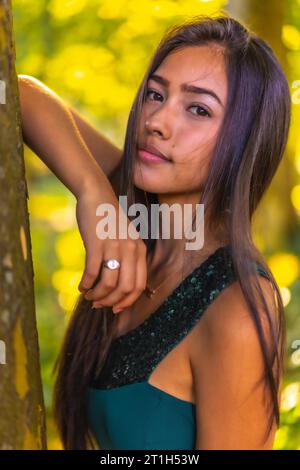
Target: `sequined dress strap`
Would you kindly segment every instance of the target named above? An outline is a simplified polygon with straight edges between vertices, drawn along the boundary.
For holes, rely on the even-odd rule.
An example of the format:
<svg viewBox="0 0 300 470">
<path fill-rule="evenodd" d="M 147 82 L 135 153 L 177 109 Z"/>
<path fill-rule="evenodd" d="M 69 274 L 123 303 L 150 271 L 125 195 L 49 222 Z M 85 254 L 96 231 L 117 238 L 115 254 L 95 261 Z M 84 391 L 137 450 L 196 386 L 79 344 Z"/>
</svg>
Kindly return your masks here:
<svg viewBox="0 0 300 470">
<path fill-rule="evenodd" d="M 156 311 L 151 314 L 143 323 L 127 333 L 115 339 L 112 343 L 105 363 L 98 377 L 94 377 L 91 387 L 107 389 L 137 382 L 145 381 L 160 362 L 189 332 L 203 314 L 209 305 L 223 289 L 235 280 L 235 276 L 229 247 L 227 245 L 219 248 L 179 284 Z"/>
</svg>

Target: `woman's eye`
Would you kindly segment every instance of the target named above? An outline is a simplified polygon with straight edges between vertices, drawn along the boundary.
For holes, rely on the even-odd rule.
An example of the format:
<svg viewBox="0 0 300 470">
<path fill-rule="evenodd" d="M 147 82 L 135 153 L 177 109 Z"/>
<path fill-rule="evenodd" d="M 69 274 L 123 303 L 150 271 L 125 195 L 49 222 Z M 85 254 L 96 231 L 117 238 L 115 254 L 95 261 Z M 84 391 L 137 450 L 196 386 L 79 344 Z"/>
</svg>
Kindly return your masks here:
<svg viewBox="0 0 300 470">
<path fill-rule="evenodd" d="M 154 90 L 150 89 L 149 88 L 146 92 L 146 97 L 148 98 L 152 101 L 156 101 L 159 100 L 160 102 L 160 98 L 163 99 L 163 96 L 159 93 Z M 210 113 L 203 107 L 199 105 L 193 105 L 189 107 L 192 108 L 196 108 L 200 111 L 192 114 L 194 114 L 199 117 L 211 117 Z M 150 95 L 153 94 L 151 99 L 150 99 Z"/>
<path fill-rule="evenodd" d="M 189 108 L 198 108 L 200 111 L 200 113 L 196 112 L 197 113 L 192 113 L 194 114 L 198 115 L 196 116 L 211 117 L 209 112 L 206 109 L 199 105 L 194 105 Z"/>
<path fill-rule="evenodd" d="M 162 95 L 161 95 L 157 92 L 153 90 L 149 89 L 148 89 L 146 93 L 147 99 L 152 92 L 153 94 L 162 98 Z"/>
</svg>

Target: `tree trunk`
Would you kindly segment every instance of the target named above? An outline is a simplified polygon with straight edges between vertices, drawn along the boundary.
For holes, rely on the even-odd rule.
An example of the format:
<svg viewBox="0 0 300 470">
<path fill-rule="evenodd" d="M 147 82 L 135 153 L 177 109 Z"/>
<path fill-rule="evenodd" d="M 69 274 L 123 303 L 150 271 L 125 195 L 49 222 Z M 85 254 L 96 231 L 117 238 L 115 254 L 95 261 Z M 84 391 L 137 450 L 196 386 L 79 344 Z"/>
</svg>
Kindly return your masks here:
<svg viewBox="0 0 300 470">
<path fill-rule="evenodd" d="M 46 449 L 45 415 L 40 370 L 38 339 L 35 314 L 33 275 L 33 267 L 31 255 L 31 245 L 27 201 L 28 195 L 26 182 L 21 128 L 20 121 L 18 85 L 15 68 L 15 50 L 12 35 L 12 17 L 10 0 L 0 0 L 0 398 L 0 449 Z"/>
</svg>

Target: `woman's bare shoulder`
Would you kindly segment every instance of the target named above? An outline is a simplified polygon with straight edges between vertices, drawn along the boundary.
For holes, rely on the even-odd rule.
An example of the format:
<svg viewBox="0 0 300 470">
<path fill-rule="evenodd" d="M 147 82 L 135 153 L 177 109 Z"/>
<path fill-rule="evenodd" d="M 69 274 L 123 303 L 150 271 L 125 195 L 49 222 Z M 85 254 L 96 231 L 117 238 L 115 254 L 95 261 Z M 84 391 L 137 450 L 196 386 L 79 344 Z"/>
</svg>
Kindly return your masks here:
<svg viewBox="0 0 300 470">
<path fill-rule="evenodd" d="M 207 309 L 192 332 L 189 350 L 190 360 L 194 381 L 194 389 L 197 411 L 198 432 L 197 437 L 197 448 L 210 449 L 214 448 L 225 449 L 237 449 L 272 448 L 273 434 L 269 441 L 264 441 L 269 416 L 265 404 L 265 390 L 264 386 L 265 372 L 265 365 L 258 334 L 253 319 L 239 283 L 236 281 L 222 291 Z M 259 276 L 259 281 L 268 305 L 272 309 L 272 296 L 271 287 L 267 279 Z M 263 325 L 267 342 L 271 342 L 271 335 L 269 331 L 262 306 L 258 305 L 258 313 Z M 205 429 L 205 433 L 201 434 L 201 429 Z"/>
</svg>

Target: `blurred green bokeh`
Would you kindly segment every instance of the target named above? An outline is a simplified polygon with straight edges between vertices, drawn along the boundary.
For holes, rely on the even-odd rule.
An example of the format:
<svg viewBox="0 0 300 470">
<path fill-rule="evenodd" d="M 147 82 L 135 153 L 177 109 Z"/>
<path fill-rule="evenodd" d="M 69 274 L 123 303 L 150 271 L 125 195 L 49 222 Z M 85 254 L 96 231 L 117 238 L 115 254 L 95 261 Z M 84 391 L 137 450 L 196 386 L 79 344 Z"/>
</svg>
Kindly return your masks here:
<svg viewBox="0 0 300 470">
<path fill-rule="evenodd" d="M 123 144 L 129 109 L 150 58 L 166 28 L 191 16 L 201 14 L 215 14 L 227 7 L 227 2 L 220 0 L 157 0 L 38 0 L 13 0 L 14 31 L 16 44 L 17 73 L 31 75 L 41 80 L 77 109 L 106 136 L 121 148 Z M 281 289 L 286 307 L 288 338 L 286 363 L 287 373 L 285 378 L 281 410 L 281 426 L 276 435 L 275 449 L 300 449 L 300 250 L 299 241 L 300 185 L 300 0 L 287 0 L 281 20 L 281 42 L 285 57 L 285 67 L 293 99 L 293 119 L 287 151 L 292 178 L 278 205 L 275 192 L 271 190 L 261 207 L 254 229 L 256 243 L 265 255 Z M 61 449 L 50 411 L 53 382 L 51 372 L 71 312 L 78 294 L 77 288 L 84 268 L 84 250 L 75 220 L 75 198 L 27 147 L 24 152 L 29 190 L 29 206 L 35 277 L 35 288 L 44 391 L 48 417 L 48 444 L 50 449 Z M 282 218 L 283 213 L 291 214 L 287 225 Z M 256 14 L 255 7 L 248 17 Z M 275 13 L 270 8 L 270 17 Z M 278 179 L 285 177 L 279 173 Z"/>
</svg>

